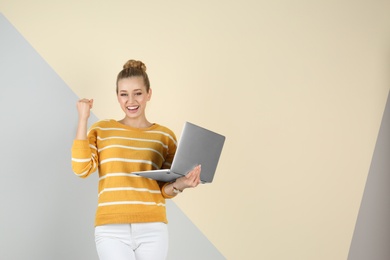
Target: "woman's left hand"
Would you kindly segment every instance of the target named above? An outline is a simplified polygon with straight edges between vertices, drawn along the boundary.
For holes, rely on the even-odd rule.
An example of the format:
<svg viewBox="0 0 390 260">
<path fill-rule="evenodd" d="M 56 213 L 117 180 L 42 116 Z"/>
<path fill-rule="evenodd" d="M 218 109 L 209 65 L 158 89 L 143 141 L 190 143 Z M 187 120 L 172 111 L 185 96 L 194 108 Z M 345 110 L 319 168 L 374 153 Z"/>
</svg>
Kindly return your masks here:
<svg viewBox="0 0 390 260">
<path fill-rule="evenodd" d="M 177 179 L 176 180 L 174 184 L 174 187 L 182 191 L 183 190 L 186 188 L 193 188 L 199 185 L 200 183 L 200 177 L 201 169 L 201 165 L 197 165 L 199 166 L 194 167 L 189 173 L 184 176 Z"/>
</svg>

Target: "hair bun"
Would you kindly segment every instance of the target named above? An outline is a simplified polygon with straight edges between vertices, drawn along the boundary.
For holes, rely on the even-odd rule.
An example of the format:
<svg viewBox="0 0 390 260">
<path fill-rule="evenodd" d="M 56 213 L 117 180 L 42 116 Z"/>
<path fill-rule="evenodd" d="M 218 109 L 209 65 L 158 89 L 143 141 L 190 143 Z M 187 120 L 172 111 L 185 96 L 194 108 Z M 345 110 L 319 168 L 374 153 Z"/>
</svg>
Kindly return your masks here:
<svg viewBox="0 0 390 260">
<path fill-rule="evenodd" d="M 136 60 L 129 60 L 124 64 L 123 68 L 125 69 L 129 69 L 132 68 L 142 70 L 144 72 L 146 72 L 146 66 L 143 62 Z"/>
</svg>

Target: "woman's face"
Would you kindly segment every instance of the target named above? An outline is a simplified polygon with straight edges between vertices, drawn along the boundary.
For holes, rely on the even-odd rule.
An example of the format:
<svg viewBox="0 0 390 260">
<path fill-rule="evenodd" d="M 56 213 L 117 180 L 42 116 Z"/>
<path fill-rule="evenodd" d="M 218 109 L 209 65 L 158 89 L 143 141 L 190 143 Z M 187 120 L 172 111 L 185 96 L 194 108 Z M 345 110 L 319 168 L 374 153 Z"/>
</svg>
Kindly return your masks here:
<svg viewBox="0 0 390 260">
<path fill-rule="evenodd" d="M 150 88 L 148 93 L 143 79 L 140 75 L 135 77 L 125 78 L 118 81 L 118 92 L 117 97 L 119 102 L 122 109 L 125 113 L 128 118 L 134 119 L 145 118 L 145 110 L 147 102 L 150 100 L 152 92 Z"/>
</svg>

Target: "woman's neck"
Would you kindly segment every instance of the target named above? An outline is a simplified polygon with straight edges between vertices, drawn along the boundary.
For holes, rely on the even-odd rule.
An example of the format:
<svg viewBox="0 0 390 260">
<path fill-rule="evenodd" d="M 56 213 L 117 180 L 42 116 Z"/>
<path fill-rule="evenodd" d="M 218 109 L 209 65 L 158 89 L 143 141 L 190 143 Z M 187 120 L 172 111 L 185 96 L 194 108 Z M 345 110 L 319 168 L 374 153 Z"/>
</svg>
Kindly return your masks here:
<svg viewBox="0 0 390 260">
<path fill-rule="evenodd" d="M 119 123 L 126 125 L 130 127 L 137 128 L 147 128 L 153 125 L 153 124 L 149 122 L 146 118 L 141 120 L 139 119 L 133 119 L 126 117 L 121 120 L 117 122 L 121 122 Z"/>
</svg>

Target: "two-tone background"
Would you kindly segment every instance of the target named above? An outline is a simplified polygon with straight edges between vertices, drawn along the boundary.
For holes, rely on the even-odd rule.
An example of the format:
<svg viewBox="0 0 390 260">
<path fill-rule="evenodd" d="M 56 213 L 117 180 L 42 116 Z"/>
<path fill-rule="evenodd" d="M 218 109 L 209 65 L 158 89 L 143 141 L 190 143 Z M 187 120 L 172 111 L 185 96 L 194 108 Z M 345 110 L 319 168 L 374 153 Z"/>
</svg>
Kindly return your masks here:
<svg viewBox="0 0 390 260">
<path fill-rule="evenodd" d="M 97 259 L 93 239 L 93 225 L 97 191 L 97 174 L 85 180 L 79 179 L 70 171 L 70 150 L 77 122 L 76 100 L 83 97 L 95 99 L 91 122 L 107 118 L 122 119 L 122 114 L 115 97 L 115 77 L 127 59 L 140 59 L 147 65 L 153 93 L 147 112 L 151 121 L 167 125 L 179 135 L 184 121 L 190 121 L 224 134 L 227 138 L 214 182 L 183 193 L 168 204 L 170 243 L 169 259 L 364 260 L 390 259 L 390 202 L 389 153 L 390 106 L 388 102 L 390 83 L 390 2 L 377 0 L 299 1 L 280 0 L 272 1 L 132 1 L 116 0 L 54 1 L 0 0 L 0 172 L 0 259 Z"/>
</svg>

